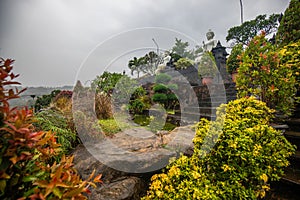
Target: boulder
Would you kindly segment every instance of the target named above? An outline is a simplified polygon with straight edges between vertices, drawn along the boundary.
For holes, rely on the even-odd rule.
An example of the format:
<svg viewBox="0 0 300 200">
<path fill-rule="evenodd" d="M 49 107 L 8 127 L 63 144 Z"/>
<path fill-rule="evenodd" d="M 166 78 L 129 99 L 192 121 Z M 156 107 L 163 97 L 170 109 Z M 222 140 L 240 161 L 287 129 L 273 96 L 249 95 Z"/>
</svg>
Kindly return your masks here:
<svg viewBox="0 0 300 200">
<path fill-rule="evenodd" d="M 92 193 L 89 199 L 102 200 L 136 200 L 140 199 L 142 195 L 145 190 L 145 185 L 146 185 L 141 179 L 137 177 L 130 176 L 128 177 L 122 177 L 114 182 L 108 184 L 101 187 L 96 188 Z"/>
<path fill-rule="evenodd" d="M 131 175 L 127 173 L 116 170 L 106 166 L 93 157 L 86 149 L 83 145 L 79 145 L 73 152 L 74 157 L 74 161 L 75 167 L 83 179 L 87 179 L 95 168 L 97 174 L 101 173 L 102 175 L 103 184 L 99 184 L 97 188 L 91 190 L 92 194 L 88 196 L 89 199 L 102 200 L 133 200 L 140 199 L 147 189 L 147 185 L 143 179 L 139 177 Z"/>
<path fill-rule="evenodd" d="M 108 142 L 104 142 L 97 144 L 92 148 L 90 146 L 78 145 L 73 153 L 75 167 L 83 179 L 87 179 L 94 170 L 98 174 L 102 174 L 102 178 L 103 184 L 99 184 L 97 188 L 93 189 L 89 199 L 106 200 L 132 200 L 139 199 L 146 194 L 147 188 L 150 182 L 150 177 L 155 173 L 157 173 L 169 163 L 169 158 L 179 156 L 179 152 L 189 155 L 192 154 L 193 145 L 192 140 L 194 133 L 190 126 L 176 128 L 170 133 L 161 131 L 156 134 L 150 133 L 144 130 L 137 128 L 128 130 L 115 134 Z M 109 162 L 102 161 L 106 157 L 108 157 Z M 119 149 L 113 149 L 117 147 L 122 150 L 121 155 Z"/>
</svg>

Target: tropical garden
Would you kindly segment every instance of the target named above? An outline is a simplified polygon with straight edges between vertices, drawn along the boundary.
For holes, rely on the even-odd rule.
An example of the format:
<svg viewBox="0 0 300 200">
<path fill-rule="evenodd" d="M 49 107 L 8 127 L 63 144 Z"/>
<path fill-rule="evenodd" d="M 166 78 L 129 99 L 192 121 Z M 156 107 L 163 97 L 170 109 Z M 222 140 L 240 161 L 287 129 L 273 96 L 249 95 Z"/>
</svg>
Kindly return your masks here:
<svg viewBox="0 0 300 200">
<path fill-rule="evenodd" d="M 264 198 L 270 189 L 270 182 L 279 180 L 284 173 L 284 168 L 289 165 L 289 157 L 296 151 L 295 146 L 289 143 L 279 130 L 274 129 L 272 125 L 284 122 L 292 115 L 298 100 L 296 94 L 300 87 L 300 46 L 300 21 L 299 17 L 300 5 L 298 0 L 291 1 L 283 16 L 275 14 L 270 16 L 262 15 L 228 30 L 227 41 L 232 42 L 232 51 L 227 60 L 227 70 L 229 74 L 236 74 L 234 79 L 237 92 L 237 99 L 221 105 L 217 109 L 217 120 L 211 121 L 203 118 L 193 126 L 195 133 L 193 141 L 194 148 L 191 156 L 181 155 L 159 172 L 151 177 L 148 190 L 142 199 L 251 199 Z M 13 60 L 0 58 L 0 144 L 1 148 L 0 165 L 0 199 L 87 199 L 93 187 L 102 187 L 101 174 L 92 173 L 87 180 L 83 180 L 74 167 L 72 151 L 81 142 L 74 123 L 72 108 L 72 91 L 54 91 L 37 99 L 33 109 L 10 107 L 10 100 L 18 98 L 22 92 L 10 86 L 21 84 L 14 80 L 19 76 L 13 73 Z M 161 56 L 151 51 L 141 58 L 134 57 L 128 63 L 128 67 L 137 78 L 133 78 L 125 74 L 105 72 L 95 78 L 90 85 L 95 94 L 95 103 L 94 108 L 98 123 L 105 135 L 111 137 L 118 132 L 131 128 L 129 124 L 117 122 L 114 118 L 114 110 L 112 105 L 116 85 L 121 83 L 125 88 L 128 84 L 131 89 L 127 92 L 130 96 L 129 101 L 121 108 L 129 112 L 132 121 L 155 132 L 149 125 L 155 119 L 149 111 L 156 105 L 161 106 L 169 116 L 180 110 L 180 102 L 176 92 L 179 88 L 168 73 L 163 73 L 166 66 L 178 71 L 195 66 L 195 59 L 199 53 L 204 54 L 203 59 L 196 67 L 199 71 L 199 78 L 205 74 L 214 75 L 217 69 L 203 68 L 203 63 L 215 62 L 212 54 L 203 51 L 201 47 L 189 50 L 188 43 L 176 38 L 175 43 L 169 54 L 171 60 L 164 66 L 159 65 L 164 61 Z M 179 125 L 168 119 L 162 129 L 170 132 Z M 146 77 L 154 77 L 152 84 L 139 85 L 139 80 Z"/>
</svg>

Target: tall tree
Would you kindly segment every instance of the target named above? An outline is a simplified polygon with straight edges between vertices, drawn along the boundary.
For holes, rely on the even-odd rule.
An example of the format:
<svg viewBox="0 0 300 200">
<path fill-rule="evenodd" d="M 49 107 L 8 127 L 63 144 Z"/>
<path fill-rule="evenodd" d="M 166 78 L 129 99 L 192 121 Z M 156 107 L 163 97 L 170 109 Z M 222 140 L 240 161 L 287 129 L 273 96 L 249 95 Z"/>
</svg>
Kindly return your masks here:
<svg viewBox="0 0 300 200">
<path fill-rule="evenodd" d="M 155 53 L 154 51 L 150 51 L 150 52 L 146 54 L 143 58 L 144 61 L 141 67 L 141 69 L 143 73 L 147 73 L 151 75 L 154 75 L 157 68 L 161 60 L 160 56 Z"/>
<path fill-rule="evenodd" d="M 144 57 L 139 58 L 135 57 L 133 59 L 129 61 L 128 66 L 131 71 L 131 75 L 133 75 L 135 71 L 136 73 L 137 71 L 137 76 L 139 79 L 140 73 L 141 72 L 142 72 L 141 66 L 144 64 Z"/>
<path fill-rule="evenodd" d="M 232 46 L 239 43 L 246 45 L 257 35 L 262 31 L 264 31 L 266 35 L 268 35 L 276 31 L 279 25 L 278 21 L 280 17 L 280 14 L 271 14 L 268 19 L 266 15 L 259 15 L 254 19 L 243 23 L 239 26 L 237 26 L 233 27 L 228 30 L 228 34 L 226 37 L 226 41 L 232 41 Z"/>
<path fill-rule="evenodd" d="M 189 45 L 189 43 L 187 42 L 183 42 L 181 39 L 175 38 L 175 44 L 172 48 L 172 54 L 176 54 L 180 56 L 181 57 L 183 57 L 193 59 L 193 53 L 191 51 L 187 50 L 187 49 Z"/>
<path fill-rule="evenodd" d="M 287 9 L 286 9 L 283 17 L 280 23 L 276 37 L 277 43 L 278 43 L 283 46 L 291 42 L 295 42 L 300 39 L 300 1 L 298 0 L 291 0 L 289 5 Z"/>
<path fill-rule="evenodd" d="M 139 79 L 139 77 L 141 72 L 145 74 L 147 74 L 154 75 L 157 68 L 162 58 L 153 51 L 151 51 L 144 56 L 139 58 L 135 57 L 131 60 L 129 61 L 128 66 L 130 70 L 131 68 L 131 74 L 134 75 L 132 74 L 136 71 Z"/>
<path fill-rule="evenodd" d="M 111 93 L 117 83 L 121 78 L 127 76 L 120 73 L 113 73 L 105 71 L 104 73 L 99 76 L 98 76 L 93 80 L 91 85 L 92 87 L 92 88 L 96 89 L 97 92 L 100 92 Z"/>
</svg>

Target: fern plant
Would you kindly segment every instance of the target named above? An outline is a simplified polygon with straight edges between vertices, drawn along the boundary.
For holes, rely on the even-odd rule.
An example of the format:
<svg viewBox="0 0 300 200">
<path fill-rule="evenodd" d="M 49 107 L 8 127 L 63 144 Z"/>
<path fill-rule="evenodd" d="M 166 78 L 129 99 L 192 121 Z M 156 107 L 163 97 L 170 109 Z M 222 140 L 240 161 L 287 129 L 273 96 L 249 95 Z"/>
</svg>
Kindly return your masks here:
<svg viewBox="0 0 300 200">
<path fill-rule="evenodd" d="M 62 114 L 59 113 L 59 111 L 52 110 L 48 109 L 50 110 L 45 110 L 36 114 L 35 118 L 36 120 L 35 125 L 38 129 L 46 131 L 50 131 L 55 132 L 57 137 L 57 141 L 61 146 L 62 151 L 61 151 L 60 155 L 64 154 L 68 154 L 78 143 L 79 139 L 77 137 L 76 132 L 72 131 L 68 126 L 67 121 Z"/>
</svg>

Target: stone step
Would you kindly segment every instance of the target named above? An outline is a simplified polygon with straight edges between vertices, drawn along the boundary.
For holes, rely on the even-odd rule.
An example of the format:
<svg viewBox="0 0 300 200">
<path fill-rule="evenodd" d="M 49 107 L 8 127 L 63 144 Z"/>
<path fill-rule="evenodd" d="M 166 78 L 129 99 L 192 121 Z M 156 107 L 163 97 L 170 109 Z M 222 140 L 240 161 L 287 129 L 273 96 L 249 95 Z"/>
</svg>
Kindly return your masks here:
<svg viewBox="0 0 300 200">
<path fill-rule="evenodd" d="M 289 128 L 290 127 L 286 124 L 270 124 L 271 126 L 277 130 L 282 131 L 280 132 L 285 133 Z"/>
<path fill-rule="evenodd" d="M 188 107 L 184 109 L 184 112 L 193 113 L 208 114 L 213 114 L 211 113 L 215 114 L 216 112 L 216 108 L 218 107 Z"/>
<path fill-rule="evenodd" d="M 292 184 L 293 183 L 287 182 L 281 179 L 280 181 L 275 181 L 270 183 L 270 190 L 266 193 L 266 197 L 262 199 L 267 200 L 298 200 L 300 195 L 300 186 Z"/>
<path fill-rule="evenodd" d="M 202 113 L 198 114 L 200 113 L 184 112 L 181 116 L 181 120 L 187 123 L 188 124 L 194 124 L 200 121 L 201 118 L 205 118 L 209 120 L 214 120 L 216 119 L 216 115 L 214 114 Z"/>
<path fill-rule="evenodd" d="M 290 166 L 285 169 L 285 173 L 283 177 L 282 178 L 283 181 L 299 186 L 300 186 L 300 169 L 298 168 L 292 167 L 294 166 Z"/>
<path fill-rule="evenodd" d="M 291 117 L 296 118 L 300 118 L 300 104 L 297 104 L 295 109 L 293 113 L 293 116 Z"/>
<path fill-rule="evenodd" d="M 286 122 L 288 125 L 289 126 L 289 130 L 294 131 L 300 132 L 300 118 L 293 118 L 291 119 Z"/>
<path fill-rule="evenodd" d="M 199 101 L 202 102 L 226 102 L 227 100 L 227 98 L 225 97 L 203 97 L 205 98 L 200 98 Z"/>
<path fill-rule="evenodd" d="M 300 150 L 296 151 L 294 155 L 292 155 L 293 158 L 298 159 L 300 160 Z"/>
<path fill-rule="evenodd" d="M 300 132 L 294 131 L 286 131 L 284 134 L 284 135 L 289 142 L 297 146 L 297 149 L 300 149 Z"/>
</svg>

